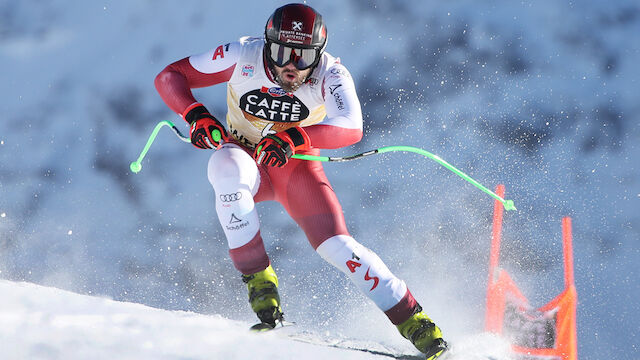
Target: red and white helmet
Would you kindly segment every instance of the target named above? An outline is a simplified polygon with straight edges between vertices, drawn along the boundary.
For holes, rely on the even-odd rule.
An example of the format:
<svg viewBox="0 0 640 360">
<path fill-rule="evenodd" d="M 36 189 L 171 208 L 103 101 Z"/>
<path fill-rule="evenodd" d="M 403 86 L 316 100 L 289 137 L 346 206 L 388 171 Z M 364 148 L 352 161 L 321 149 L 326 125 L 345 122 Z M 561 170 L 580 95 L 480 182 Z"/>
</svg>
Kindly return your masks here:
<svg viewBox="0 0 640 360">
<path fill-rule="evenodd" d="M 304 4 L 295 3 L 285 5 L 275 10 L 267 22 L 265 29 L 265 54 L 270 66 L 277 66 L 282 67 L 292 62 L 297 69 L 303 70 L 317 65 L 327 44 L 327 32 L 321 15 L 312 8 Z"/>
</svg>

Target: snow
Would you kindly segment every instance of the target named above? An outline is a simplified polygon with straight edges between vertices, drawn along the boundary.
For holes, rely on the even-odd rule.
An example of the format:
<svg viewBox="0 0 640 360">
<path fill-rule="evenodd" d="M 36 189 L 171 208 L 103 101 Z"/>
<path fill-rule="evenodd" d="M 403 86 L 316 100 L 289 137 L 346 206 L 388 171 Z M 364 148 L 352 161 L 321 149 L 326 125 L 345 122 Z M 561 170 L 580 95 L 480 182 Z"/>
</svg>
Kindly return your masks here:
<svg viewBox="0 0 640 360">
<path fill-rule="evenodd" d="M 637 104 L 640 55 L 640 9 L 636 0 L 563 2 L 551 0 L 439 1 L 409 2 L 338 0 L 312 3 L 325 17 L 329 33 L 328 52 L 340 57 L 354 77 L 365 115 L 365 136 L 361 145 L 326 152 L 322 155 L 347 155 L 387 145 L 417 146 L 438 155 L 491 189 L 503 182 L 519 210 L 505 215 L 502 262 L 535 306 L 544 305 L 562 290 L 560 218 L 573 216 L 576 284 L 578 293 L 578 339 L 580 359 L 595 359 L 605 343 L 613 359 L 639 359 L 637 324 L 640 319 L 639 233 L 640 183 L 640 109 Z M 183 144 L 164 128 L 136 176 L 128 171 L 157 121 L 168 119 L 184 126 L 165 106 L 153 88 L 153 77 L 168 63 L 243 36 L 262 34 L 265 19 L 279 2 L 245 1 L 239 7 L 236 2 L 108 1 L 19 0 L 0 4 L 0 278 L 21 283 L 0 296 L 8 299 L 29 283 L 166 310 L 250 323 L 256 316 L 249 311 L 244 287 L 230 261 L 224 236 L 216 219 L 205 168 L 210 153 Z M 414 154 L 383 154 L 348 163 L 324 166 L 343 207 L 349 229 L 356 239 L 377 252 L 393 272 L 406 281 L 414 295 L 455 344 L 482 332 L 492 199 L 437 165 Z M 369 339 L 407 352 L 411 348 L 382 314 L 340 274 L 312 252 L 303 234 L 278 204 L 259 204 L 266 248 L 278 273 L 287 317 L 302 326 L 344 338 Z M 194 90 L 215 115 L 225 116 L 225 87 Z M 38 347 L 56 347 L 53 333 L 42 333 Z M 55 310 L 26 310 L 19 321 Z"/>
<path fill-rule="evenodd" d="M 254 334 L 248 331 L 250 324 L 223 318 L 218 315 L 205 315 L 183 311 L 169 311 L 132 303 L 120 302 L 105 298 L 88 296 L 28 283 L 0 280 L 0 336 L 0 344 L 4 344 L 2 358 L 8 360 L 29 359 L 46 360 L 63 359 L 67 360 L 82 359 L 191 359 L 251 359 L 255 358 L 276 359 L 343 359 L 347 360 L 368 359 L 390 359 L 386 356 L 316 344 L 333 344 L 345 342 L 327 341 L 325 335 L 314 335 L 310 332 L 298 337 L 302 342 L 289 338 L 300 331 L 296 326 L 277 330 L 271 333 Z M 467 342 L 452 359 L 462 359 L 459 354 L 466 354 L 465 360 L 485 359 L 490 355 L 494 360 L 505 359 L 505 345 L 498 340 L 485 335 Z"/>
<path fill-rule="evenodd" d="M 78 295 L 73 293 L 26 283 L 14 283 L 2 280 L 0 284 L 2 296 L 0 303 L 0 320 L 3 325 L 0 329 L 0 340 L 3 345 L 3 359 L 227 359 L 246 359 L 258 356 L 266 358 L 307 358 L 311 359 L 338 358 L 340 350 L 293 342 L 267 335 L 251 334 L 246 323 L 228 320 L 216 315 L 206 316 L 190 312 L 161 310 L 133 303 L 118 302 L 105 298 Z M 368 357 L 363 354 L 350 354 L 349 359 L 364 359 Z"/>
</svg>

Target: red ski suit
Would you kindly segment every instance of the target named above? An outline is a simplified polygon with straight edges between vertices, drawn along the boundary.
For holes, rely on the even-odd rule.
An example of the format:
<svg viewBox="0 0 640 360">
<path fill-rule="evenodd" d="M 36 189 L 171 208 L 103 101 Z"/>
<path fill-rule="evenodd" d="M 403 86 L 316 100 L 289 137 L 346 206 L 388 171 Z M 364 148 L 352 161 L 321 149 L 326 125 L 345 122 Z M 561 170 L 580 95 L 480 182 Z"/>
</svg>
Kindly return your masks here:
<svg viewBox="0 0 640 360">
<path fill-rule="evenodd" d="M 216 192 L 218 216 L 229 241 L 230 254 L 236 268 L 244 274 L 251 274 L 263 270 L 269 265 L 253 204 L 267 200 L 275 200 L 282 204 L 288 213 L 304 231 L 311 245 L 324 258 L 349 276 L 387 315 L 395 325 L 407 319 L 414 311 L 417 303 L 403 282 L 394 276 L 374 253 L 357 243 L 348 233 L 341 207 L 320 162 L 292 159 L 282 168 L 257 165 L 247 157 L 259 140 L 267 134 L 282 131 L 294 126 L 302 126 L 311 140 L 311 149 L 306 153 L 319 154 L 319 149 L 340 148 L 357 143 L 362 138 L 362 115 L 352 78 L 339 60 L 326 53 L 303 85 L 293 93 L 286 93 L 275 83 L 262 55 L 263 39 L 245 37 L 239 41 L 222 45 L 206 53 L 185 58 L 168 66 L 156 77 L 155 85 L 162 98 L 171 109 L 182 116 L 187 108 L 197 102 L 190 89 L 227 83 L 227 127 L 233 139 L 211 157 L 209 165 L 209 178 Z M 359 259 L 352 258 L 357 253 Z"/>
</svg>

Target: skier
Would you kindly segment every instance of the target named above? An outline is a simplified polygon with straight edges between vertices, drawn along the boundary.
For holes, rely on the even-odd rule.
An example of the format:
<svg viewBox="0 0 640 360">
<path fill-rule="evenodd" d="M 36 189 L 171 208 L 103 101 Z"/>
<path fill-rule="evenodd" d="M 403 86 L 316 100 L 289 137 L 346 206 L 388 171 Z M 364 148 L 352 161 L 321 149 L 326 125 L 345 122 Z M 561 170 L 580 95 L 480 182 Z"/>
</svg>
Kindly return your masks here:
<svg viewBox="0 0 640 360">
<path fill-rule="evenodd" d="M 320 162 L 291 159 L 294 154 L 319 154 L 319 150 L 345 147 L 360 141 L 362 134 L 362 115 L 353 80 L 339 59 L 325 52 L 328 34 L 322 18 L 313 8 L 303 4 L 288 4 L 275 10 L 266 23 L 264 37 L 244 37 L 236 41 L 220 45 L 205 53 L 188 57 L 170 64 L 156 76 L 155 85 L 165 103 L 189 123 L 192 145 L 204 149 L 218 149 L 211 155 L 208 165 L 208 178 L 214 190 L 217 215 L 227 239 L 230 257 L 248 288 L 250 305 L 261 321 L 253 329 L 271 329 L 284 319 L 278 290 L 278 280 L 264 247 L 255 203 L 274 199 L 281 203 L 289 214 L 304 231 L 311 245 L 321 257 L 346 274 L 387 316 L 403 336 L 409 340 L 430 359 L 434 359 L 448 348 L 440 330 L 424 312 L 403 281 L 394 276 L 378 256 L 351 237 L 347 229 L 341 207 Z M 227 82 L 227 128 L 194 98 L 190 89 L 209 86 Z"/>
</svg>

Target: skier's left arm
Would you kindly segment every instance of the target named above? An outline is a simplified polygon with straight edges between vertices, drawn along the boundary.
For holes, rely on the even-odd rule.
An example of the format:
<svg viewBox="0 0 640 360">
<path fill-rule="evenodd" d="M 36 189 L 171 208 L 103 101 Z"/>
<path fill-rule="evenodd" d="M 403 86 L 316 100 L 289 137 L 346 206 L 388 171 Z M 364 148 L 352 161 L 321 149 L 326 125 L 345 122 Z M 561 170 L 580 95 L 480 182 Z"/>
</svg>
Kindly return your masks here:
<svg viewBox="0 0 640 360">
<path fill-rule="evenodd" d="M 305 132 L 309 135 L 310 143 L 314 148 L 333 149 L 340 148 L 354 144 L 361 140 L 363 133 L 363 123 L 361 106 L 355 89 L 355 85 L 351 76 L 345 67 L 338 62 L 328 69 L 323 80 L 323 92 L 327 117 L 319 123 L 308 127 L 304 127 Z"/>
</svg>

